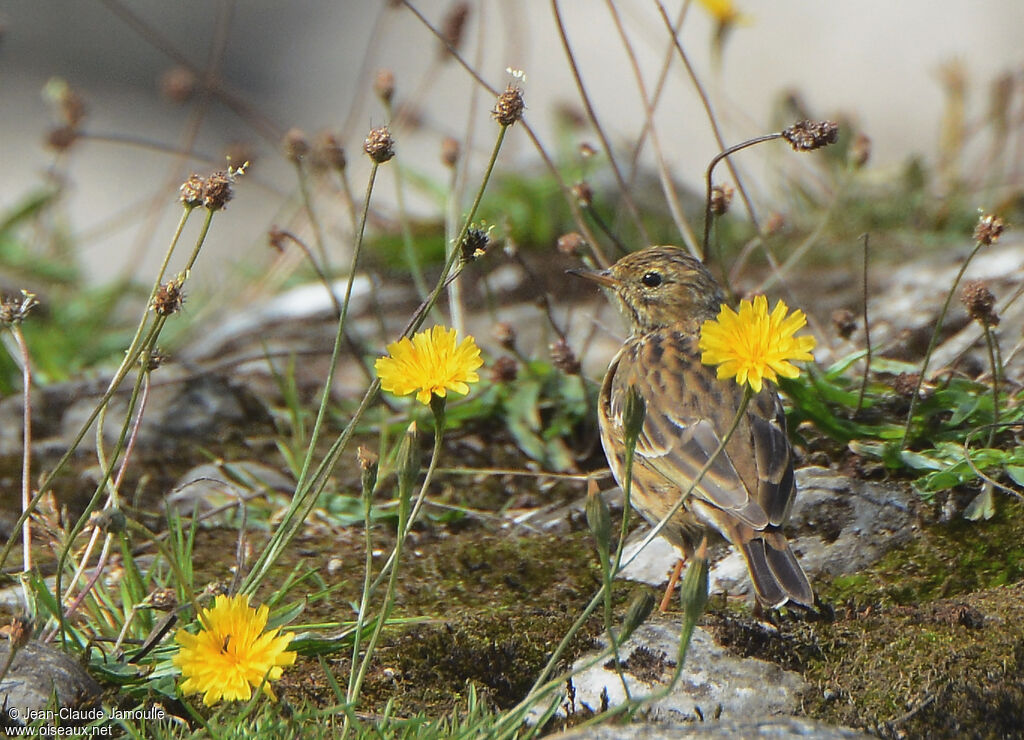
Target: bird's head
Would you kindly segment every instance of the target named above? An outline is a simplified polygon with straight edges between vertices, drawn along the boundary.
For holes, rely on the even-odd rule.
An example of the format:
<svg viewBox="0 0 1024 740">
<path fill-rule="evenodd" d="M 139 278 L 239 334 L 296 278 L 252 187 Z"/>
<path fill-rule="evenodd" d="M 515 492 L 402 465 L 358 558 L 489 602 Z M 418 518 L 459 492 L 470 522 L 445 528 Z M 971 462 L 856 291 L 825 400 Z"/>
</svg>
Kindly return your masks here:
<svg viewBox="0 0 1024 740">
<path fill-rule="evenodd" d="M 670 246 L 653 246 L 627 255 L 605 270 L 570 270 L 571 273 L 590 280 L 610 289 L 621 305 L 621 309 L 634 332 L 643 332 L 682 322 L 701 322 L 717 315 L 724 299 L 720 286 L 704 265 L 681 248 Z"/>
</svg>

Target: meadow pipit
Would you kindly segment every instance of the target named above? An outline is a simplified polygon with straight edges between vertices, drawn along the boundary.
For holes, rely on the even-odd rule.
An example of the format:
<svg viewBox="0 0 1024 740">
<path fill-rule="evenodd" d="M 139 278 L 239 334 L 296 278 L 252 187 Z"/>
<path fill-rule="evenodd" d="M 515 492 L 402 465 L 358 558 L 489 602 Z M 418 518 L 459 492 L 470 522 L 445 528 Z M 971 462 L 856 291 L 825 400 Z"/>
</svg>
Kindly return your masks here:
<svg viewBox="0 0 1024 740">
<path fill-rule="evenodd" d="M 600 391 L 599 418 L 602 445 L 616 481 L 623 483 L 625 471 L 624 415 L 628 390 L 633 387 L 645 401 L 646 412 L 636 445 L 632 471 L 631 504 L 652 524 L 661 520 L 685 494 L 726 436 L 743 402 L 744 386 L 717 377 L 714 369 L 702 363 L 698 345 L 702 323 L 715 318 L 725 300 L 720 287 L 704 265 L 677 247 L 655 246 L 627 255 L 606 270 L 572 271 L 612 290 L 630 326 L 631 334 L 610 365 Z M 743 554 L 758 602 L 774 609 L 790 601 L 810 607 L 815 603 L 811 586 L 782 532 L 796 492 L 791 449 L 781 403 L 774 389 L 758 380 L 745 411 L 723 449 L 661 533 L 689 558 L 701 541 L 708 527 L 719 532 Z"/>
</svg>

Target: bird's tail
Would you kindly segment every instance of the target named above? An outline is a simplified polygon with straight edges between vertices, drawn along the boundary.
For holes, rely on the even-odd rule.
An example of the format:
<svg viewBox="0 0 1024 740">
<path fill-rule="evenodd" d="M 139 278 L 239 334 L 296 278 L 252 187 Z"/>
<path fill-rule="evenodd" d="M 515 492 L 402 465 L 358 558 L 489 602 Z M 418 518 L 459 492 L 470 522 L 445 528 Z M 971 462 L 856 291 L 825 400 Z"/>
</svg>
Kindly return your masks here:
<svg viewBox="0 0 1024 740">
<path fill-rule="evenodd" d="M 814 594 L 807 577 L 792 551 L 788 542 L 782 532 L 770 527 L 762 532 L 744 527 L 749 530 L 736 542 L 745 559 L 758 601 L 768 608 L 777 608 L 791 601 L 810 608 L 814 607 Z"/>
</svg>

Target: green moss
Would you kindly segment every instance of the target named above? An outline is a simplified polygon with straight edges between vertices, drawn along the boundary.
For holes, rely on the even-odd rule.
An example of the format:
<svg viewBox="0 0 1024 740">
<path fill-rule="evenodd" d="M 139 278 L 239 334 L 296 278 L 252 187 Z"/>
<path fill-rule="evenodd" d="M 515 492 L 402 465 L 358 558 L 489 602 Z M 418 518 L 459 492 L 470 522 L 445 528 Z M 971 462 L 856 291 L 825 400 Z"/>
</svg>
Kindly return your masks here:
<svg viewBox="0 0 1024 740">
<path fill-rule="evenodd" d="M 487 700 L 497 707 L 509 707 L 521 700 L 550 655 L 600 584 L 594 547 L 588 532 L 544 536 L 524 530 L 491 532 L 478 524 L 465 524 L 454 531 L 440 528 L 417 533 L 403 561 L 393 617 L 426 617 L 429 621 L 386 631 L 365 684 L 361 709 L 380 712 L 391 699 L 400 717 L 423 712 L 435 717 L 453 708 L 471 682 L 482 690 Z M 310 700 L 322 703 L 332 700 L 323 672 L 313 663 L 305 669 L 285 673 L 281 689 L 295 701 Z M 302 618 L 350 618 L 350 612 L 338 614 L 338 606 L 357 600 L 361 581 L 353 569 L 330 604 L 312 604 Z M 348 562 L 361 563 L 360 537 L 346 542 L 302 543 L 308 558 L 321 547 Z M 592 644 L 592 637 L 604 627 L 596 616 L 575 640 L 565 658 L 566 663 Z M 350 669 L 349 655 L 342 655 L 330 663 L 330 670 L 344 682 Z M 382 550 L 391 546 L 391 534 L 377 532 Z M 615 601 L 620 610 L 626 589 Z"/>
<path fill-rule="evenodd" d="M 865 728 L 887 737 L 1010 737 L 1024 725 L 1024 567 L 1024 505 L 1006 501 L 999 517 L 987 523 L 959 522 L 923 527 L 918 537 L 865 571 L 816 584 L 826 607 L 824 618 L 779 617 L 771 628 L 734 610 L 718 609 L 706 619 L 717 640 L 737 654 L 770 660 L 802 674 L 809 686 L 801 704 L 808 715 L 833 723 Z"/>
<path fill-rule="evenodd" d="M 987 522 L 954 521 L 948 524 L 923 527 L 919 535 L 904 547 L 890 553 L 874 566 L 864 571 L 836 578 L 829 583 L 819 584 L 819 589 L 826 599 L 835 603 L 872 604 L 919 604 L 935 599 L 1018 582 L 1024 577 L 1024 506 L 1019 501 L 1005 501 L 999 516 Z"/>
</svg>

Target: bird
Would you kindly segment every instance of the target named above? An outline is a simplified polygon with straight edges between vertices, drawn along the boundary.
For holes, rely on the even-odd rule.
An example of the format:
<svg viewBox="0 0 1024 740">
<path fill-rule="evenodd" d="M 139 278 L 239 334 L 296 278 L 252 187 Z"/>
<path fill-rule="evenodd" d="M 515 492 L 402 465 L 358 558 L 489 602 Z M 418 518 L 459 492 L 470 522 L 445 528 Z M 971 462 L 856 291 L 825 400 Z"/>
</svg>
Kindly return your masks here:
<svg viewBox="0 0 1024 740">
<path fill-rule="evenodd" d="M 720 379 L 713 368 L 702 363 L 698 345 L 702 323 L 717 316 L 726 300 L 721 287 L 703 263 L 678 246 L 651 246 L 626 255 L 605 270 L 569 270 L 609 290 L 629 325 L 630 333 L 610 364 L 600 389 L 598 410 L 601 444 L 615 480 L 622 486 L 625 478 L 625 417 L 627 395 L 633 388 L 645 402 L 645 413 L 634 450 L 630 502 L 647 521 L 656 524 L 685 496 L 682 506 L 670 518 L 661 533 L 690 559 L 709 531 L 718 531 L 745 558 L 758 606 L 774 609 L 790 603 L 813 609 L 815 593 L 782 530 L 796 495 L 792 448 L 788 438 L 782 404 L 774 387 L 768 383 L 752 394 L 746 409 L 721 453 L 712 462 L 701 480 L 686 494 L 731 427 L 744 397 L 744 387 L 729 379 Z M 672 580 L 661 609 L 666 607 L 674 584 Z"/>
</svg>

